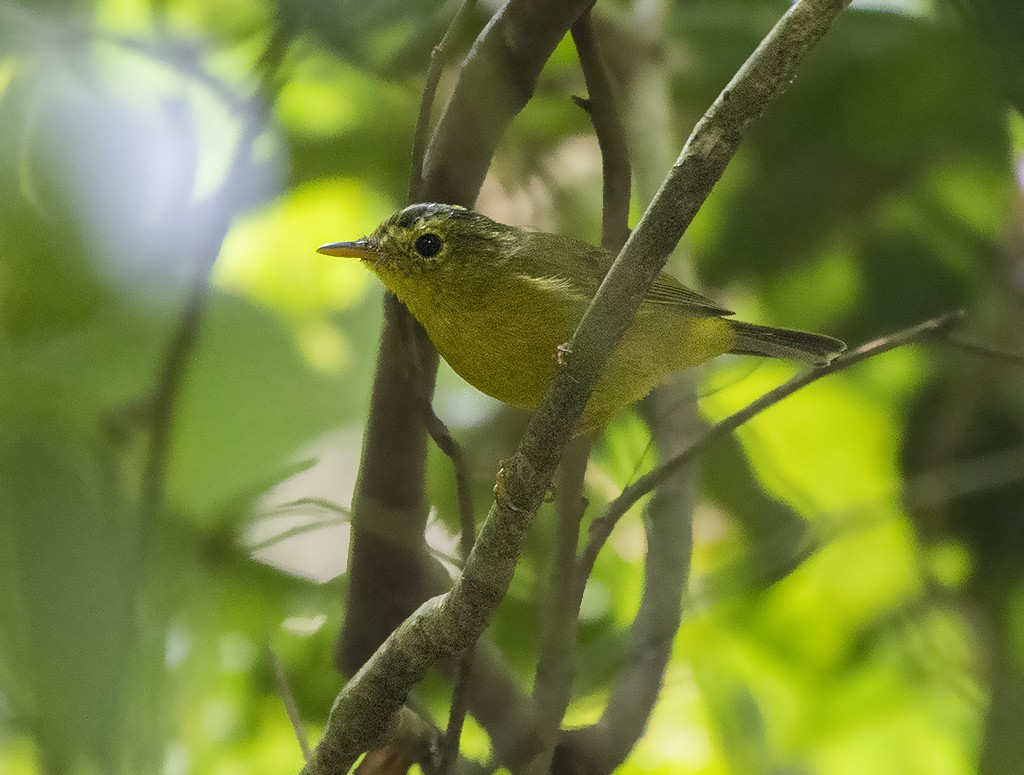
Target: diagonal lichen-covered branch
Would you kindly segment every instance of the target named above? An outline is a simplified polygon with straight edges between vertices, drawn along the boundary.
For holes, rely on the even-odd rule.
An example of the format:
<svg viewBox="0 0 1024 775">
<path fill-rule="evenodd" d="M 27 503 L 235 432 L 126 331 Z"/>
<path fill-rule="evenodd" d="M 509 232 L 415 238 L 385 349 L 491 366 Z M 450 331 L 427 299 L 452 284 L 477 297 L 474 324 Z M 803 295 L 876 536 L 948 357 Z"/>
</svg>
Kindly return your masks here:
<svg viewBox="0 0 1024 775">
<path fill-rule="evenodd" d="M 334 703 L 323 737 L 303 772 L 310 775 L 345 772 L 364 749 L 385 737 L 409 691 L 435 662 L 463 650 L 481 634 L 507 591 L 530 520 L 543 499 L 564 446 L 570 438 L 606 360 L 631 323 L 636 309 L 668 257 L 735 153 L 746 130 L 793 79 L 799 63 L 847 5 L 846 0 L 798 0 L 771 31 L 696 126 L 672 170 L 610 270 L 572 340 L 572 358 L 556 376 L 546 398 L 530 424 L 516 452 L 499 475 L 496 499 L 460 578 L 449 593 L 426 603 L 397 629 L 344 688 Z M 447 179 L 448 190 L 456 194 L 464 182 Z M 432 154 L 428 152 L 427 168 L 430 175 Z"/>
</svg>

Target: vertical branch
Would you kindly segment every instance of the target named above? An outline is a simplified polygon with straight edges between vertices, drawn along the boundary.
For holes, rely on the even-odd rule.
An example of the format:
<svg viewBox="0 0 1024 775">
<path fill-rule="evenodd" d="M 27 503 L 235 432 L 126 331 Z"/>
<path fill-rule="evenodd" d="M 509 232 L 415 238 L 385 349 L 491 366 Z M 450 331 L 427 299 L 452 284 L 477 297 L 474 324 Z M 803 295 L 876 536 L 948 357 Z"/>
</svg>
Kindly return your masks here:
<svg viewBox="0 0 1024 775">
<path fill-rule="evenodd" d="M 557 481 L 555 547 L 549 571 L 548 598 L 543 612 L 541 641 L 533 688 L 533 699 L 541 736 L 544 746 L 530 766 L 528 772 L 547 773 L 550 769 L 550 763 L 561 722 L 570 701 L 574 669 L 575 631 L 579 612 L 573 608 L 572 586 L 565 582 L 571 576 L 576 556 L 580 526 L 586 506 L 583 490 L 584 477 L 594 436 L 589 434 L 570 442 L 558 468 Z"/>
<path fill-rule="evenodd" d="M 630 630 L 625 656 L 602 715 L 596 724 L 567 732 L 558 754 L 571 758 L 578 772 L 611 773 L 626 759 L 641 736 L 658 698 L 673 642 L 681 620 L 683 596 L 690 567 L 693 510 L 697 495 L 697 478 L 693 470 L 682 470 L 661 485 L 646 508 L 644 520 L 647 547 L 644 562 L 644 585 L 639 607 Z M 641 412 L 648 423 L 660 457 L 665 460 L 686 447 L 687 440 L 698 434 L 702 424 L 695 401 L 689 400 L 679 403 L 678 397 L 690 398 L 693 390 L 693 374 L 685 373 L 677 376 L 677 381 L 656 391 L 641 404 Z M 587 577 L 587 560 L 582 560 L 575 576 L 577 606 L 581 600 Z"/>
<path fill-rule="evenodd" d="M 626 655 L 598 724 L 564 732 L 554 757 L 554 771 L 571 770 L 578 773 L 608 773 L 624 761 L 642 734 L 658 696 L 682 613 L 682 601 L 690 566 L 693 509 L 697 495 L 696 465 L 681 469 L 659 489 L 644 514 L 646 545 L 643 573 L 644 583 L 640 603 L 630 630 Z M 661 41 L 654 38 L 662 28 L 664 8 L 648 3 L 646 18 L 637 20 L 637 27 L 649 38 L 633 82 L 626 114 L 641 116 L 644 142 L 639 152 L 639 194 L 644 201 L 654 196 L 656 189 L 651 183 L 670 158 L 669 121 L 666 112 L 669 96 L 661 58 L 649 61 Z M 650 429 L 653 443 L 662 459 L 675 453 L 702 428 L 696 403 L 693 374 L 683 373 L 671 383 L 657 388 L 639 407 Z M 582 564 L 573 570 L 573 596 L 577 615 L 591 570 Z"/>
<path fill-rule="evenodd" d="M 384 293 L 385 317 L 360 468 L 354 493 L 345 620 L 335 646 L 335 666 L 343 673 L 354 673 L 379 644 L 420 603 L 435 592 L 423 537 L 428 515 L 424 497 L 427 433 L 455 464 L 461 514 L 470 514 L 468 477 L 450 433 L 430 407 L 438 363 L 438 354 L 421 326 L 392 294 Z M 413 137 L 408 188 L 410 203 L 422 199 L 425 189 L 423 163 L 436 91 L 453 39 L 464 26 L 474 0 L 465 0 L 432 53 Z"/>
<path fill-rule="evenodd" d="M 424 332 L 392 294 L 384 294 L 385 324 L 382 332 L 359 471 L 353 497 L 345 620 L 335 647 L 335 667 L 344 674 L 353 675 L 393 629 L 428 596 L 440 592 L 431 582 L 431 570 L 423 539 L 427 518 L 424 490 L 427 434 L 420 405 L 415 399 L 419 391 L 432 391 L 438 362 L 437 355 Z M 413 325 L 419 362 L 419 388 L 414 384 L 408 363 L 409 348 L 405 343 L 403 333 L 407 325 Z"/>
</svg>

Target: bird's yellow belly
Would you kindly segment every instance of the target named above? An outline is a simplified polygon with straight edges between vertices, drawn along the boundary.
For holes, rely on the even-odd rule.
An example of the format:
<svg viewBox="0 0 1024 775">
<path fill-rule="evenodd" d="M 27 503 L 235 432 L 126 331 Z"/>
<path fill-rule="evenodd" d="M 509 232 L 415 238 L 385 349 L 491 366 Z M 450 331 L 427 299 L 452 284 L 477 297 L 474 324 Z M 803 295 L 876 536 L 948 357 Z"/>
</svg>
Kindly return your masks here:
<svg viewBox="0 0 1024 775">
<path fill-rule="evenodd" d="M 611 356 L 580 421 L 580 432 L 601 426 L 619 410 L 641 399 L 673 373 L 697 365 L 729 351 L 734 344 L 734 335 L 729 321 L 718 317 L 692 317 L 669 307 L 657 305 L 641 305 L 633 324 Z"/>
<path fill-rule="evenodd" d="M 555 354 L 558 346 L 571 336 L 574 324 L 563 305 L 538 304 L 536 298 L 530 299 L 530 313 L 525 313 L 521 301 L 514 296 L 505 296 L 468 309 L 449 310 L 424 325 L 441 355 L 460 376 L 482 392 L 519 408 L 532 409 L 538 406 L 556 370 Z"/>
<path fill-rule="evenodd" d="M 582 305 L 566 304 L 564 297 L 541 300 L 533 293 L 527 305 L 513 294 L 487 300 L 486 304 L 447 309 L 444 313 L 419 317 L 441 355 L 460 376 L 482 392 L 519 408 L 534 409 L 539 405 L 557 368 L 555 357 L 559 345 L 569 340 L 583 311 Z M 613 353 L 580 421 L 579 432 L 602 425 L 618 410 L 642 398 L 671 373 L 703 362 L 732 349 L 733 335 L 729 322 L 720 318 L 694 318 L 667 306 L 650 304 L 641 306 L 633 326 Z"/>
</svg>

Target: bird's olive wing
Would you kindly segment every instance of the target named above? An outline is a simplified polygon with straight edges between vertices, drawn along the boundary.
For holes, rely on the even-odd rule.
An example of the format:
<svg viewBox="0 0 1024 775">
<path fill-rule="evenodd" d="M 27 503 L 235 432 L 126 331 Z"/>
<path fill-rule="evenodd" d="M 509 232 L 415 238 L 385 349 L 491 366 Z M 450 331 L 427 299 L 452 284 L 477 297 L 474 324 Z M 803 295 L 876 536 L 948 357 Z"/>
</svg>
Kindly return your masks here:
<svg viewBox="0 0 1024 775">
<path fill-rule="evenodd" d="M 521 239 L 516 258 L 517 267 L 526 274 L 549 285 L 557 281 L 563 290 L 571 289 L 585 299 L 592 298 L 614 260 L 614 255 L 602 248 L 567 237 L 536 232 L 526 232 Z M 661 273 L 644 299 L 648 303 L 676 306 L 689 315 L 700 317 L 717 317 L 734 313 L 710 299 L 688 288 L 667 273 Z"/>
<path fill-rule="evenodd" d="M 723 307 L 713 300 L 686 287 L 674 277 L 663 272 L 656 279 L 644 299 L 647 303 L 671 305 L 678 307 L 688 314 L 699 317 L 715 317 L 735 314 L 730 310 Z M 591 247 L 586 256 L 592 278 L 594 283 L 592 295 L 616 257 L 604 249 Z"/>
</svg>

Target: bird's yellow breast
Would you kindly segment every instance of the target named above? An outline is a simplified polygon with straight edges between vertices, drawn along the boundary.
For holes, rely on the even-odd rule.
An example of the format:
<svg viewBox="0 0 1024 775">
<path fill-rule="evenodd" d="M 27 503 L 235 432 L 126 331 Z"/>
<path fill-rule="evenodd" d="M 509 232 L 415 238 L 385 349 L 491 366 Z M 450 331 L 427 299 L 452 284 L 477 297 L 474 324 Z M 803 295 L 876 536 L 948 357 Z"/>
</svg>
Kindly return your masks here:
<svg viewBox="0 0 1024 775">
<path fill-rule="evenodd" d="M 469 303 L 464 298 L 449 300 L 438 296 L 410 299 L 408 303 L 413 314 L 424 326 L 441 355 L 460 376 L 482 392 L 519 408 L 532 409 L 537 407 L 556 370 L 555 355 L 558 345 L 568 340 L 573 331 L 578 313 L 570 300 L 538 289 L 525 282 L 503 283 L 500 291 L 492 289 L 478 295 Z"/>
<path fill-rule="evenodd" d="M 501 283 L 484 292 L 476 291 L 470 303 L 464 296 L 450 297 L 445 289 L 433 294 L 418 293 L 406 301 L 414 316 L 422 323 L 441 355 L 460 376 L 482 392 L 519 408 L 536 409 L 558 367 L 555 358 L 559 346 L 569 340 L 589 300 L 559 285 L 558 278 L 517 278 L 516 282 Z M 581 419 L 579 431 L 599 426 L 620 409 L 640 399 L 673 372 L 699 364 L 732 348 L 734 338 L 729 322 L 720 318 L 690 316 L 666 304 L 643 304 L 632 326 L 612 355 Z"/>
</svg>

